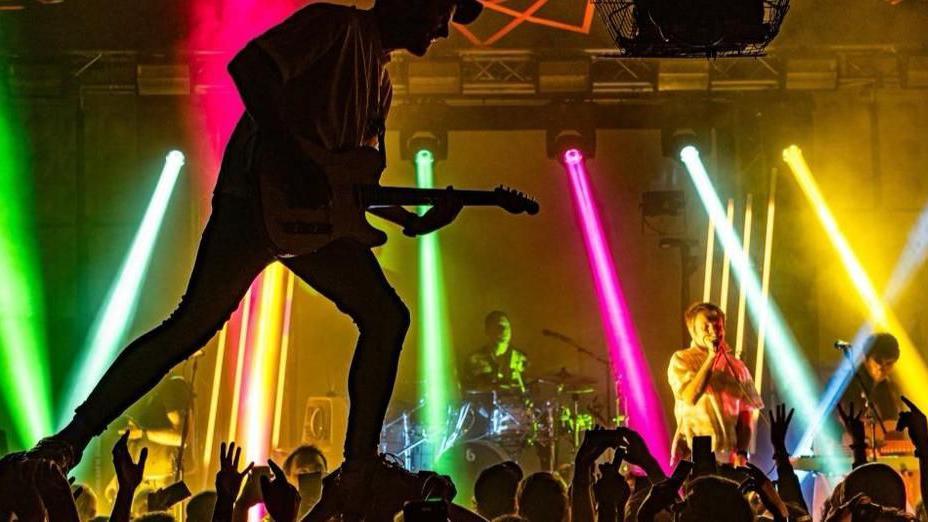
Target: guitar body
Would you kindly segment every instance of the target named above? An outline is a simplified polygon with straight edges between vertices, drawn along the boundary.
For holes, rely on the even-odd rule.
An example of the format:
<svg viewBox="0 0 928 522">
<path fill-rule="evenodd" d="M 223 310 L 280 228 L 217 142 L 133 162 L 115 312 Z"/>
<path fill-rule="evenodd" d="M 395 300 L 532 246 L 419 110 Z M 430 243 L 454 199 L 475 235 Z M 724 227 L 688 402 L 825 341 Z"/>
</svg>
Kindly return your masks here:
<svg viewBox="0 0 928 522">
<path fill-rule="evenodd" d="M 366 206 L 357 187 L 377 186 L 384 167 L 380 152 L 370 147 L 363 147 L 342 153 L 313 150 L 308 154 L 323 170 L 330 188 L 329 204 L 314 208 L 305 205 L 304 182 L 284 173 L 293 169 L 276 169 L 271 165 L 261 165 L 258 175 L 258 182 L 264 223 L 271 241 L 281 256 L 293 257 L 312 253 L 339 239 L 347 238 L 369 247 L 379 246 L 386 242 L 386 234 L 370 225 L 365 216 Z"/>
<path fill-rule="evenodd" d="M 286 168 L 261 146 L 256 168 L 263 221 L 269 237 L 279 256 L 290 257 L 310 254 L 339 239 L 349 239 L 368 247 L 380 246 L 387 241 L 386 234 L 370 225 L 366 218 L 366 210 L 372 206 L 434 205 L 451 198 L 463 205 L 476 206 L 497 206 L 511 213 L 537 214 L 539 208 L 537 203 L 520 192 L 500 187 L 490 191 L 403 188 L 380 186 L 379 181 L 385 167 L 382 152 L 370 147 L 362 147 L 345 152 L 332 153 L 308 142 L 301 142 L 302 151 L 319 167 L 329 186 L 328 198 L 319 195 L 321 189 L 313 182 L 315 174 L 291 174 L 294 168 Z M 321 202 L 318 207 L 306 203 Z"/>
</svg>

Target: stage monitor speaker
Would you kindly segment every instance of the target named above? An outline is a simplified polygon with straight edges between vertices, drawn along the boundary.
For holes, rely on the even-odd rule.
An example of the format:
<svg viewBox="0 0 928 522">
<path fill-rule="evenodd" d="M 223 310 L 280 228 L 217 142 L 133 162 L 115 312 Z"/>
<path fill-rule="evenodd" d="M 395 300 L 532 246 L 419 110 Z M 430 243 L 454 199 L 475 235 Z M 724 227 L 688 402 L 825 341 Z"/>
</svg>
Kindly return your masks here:
<svg viewBox="0 0 928 522">
<path fill-rule="evenodd" d="M 339 465 L 343 459 L 343 450 L 347 428 L 348 408 L 347 398 L 335 396 L 326 396 L 324 397 L 309 397 L 306 403 L 301 441 L 304 444 L 312 444 L 318 447 L 325 455 L 330 471 Z"/>
</svg>

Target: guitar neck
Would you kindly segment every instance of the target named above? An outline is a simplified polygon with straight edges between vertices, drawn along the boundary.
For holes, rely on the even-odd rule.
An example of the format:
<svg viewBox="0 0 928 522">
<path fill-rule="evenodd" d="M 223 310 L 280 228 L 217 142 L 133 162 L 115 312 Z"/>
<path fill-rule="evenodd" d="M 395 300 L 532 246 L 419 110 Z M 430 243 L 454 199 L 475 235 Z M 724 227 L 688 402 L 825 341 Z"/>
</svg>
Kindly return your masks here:
<svg viewBox="0 0 928 522">
<path fill-rule="evenodd" d="M 365 206 L 388 206 L 433 205 L 448 198 L 450 190 L 444 189 L 418 189 L 410 188 L 373 186 L 361 188 L 361 194 Z M 497 195 L 492 191 L 470 190 L 460 190 L 454 189 L 450 192 L 466 206 L 497 206 L 499 201 Z"/>
</svg>

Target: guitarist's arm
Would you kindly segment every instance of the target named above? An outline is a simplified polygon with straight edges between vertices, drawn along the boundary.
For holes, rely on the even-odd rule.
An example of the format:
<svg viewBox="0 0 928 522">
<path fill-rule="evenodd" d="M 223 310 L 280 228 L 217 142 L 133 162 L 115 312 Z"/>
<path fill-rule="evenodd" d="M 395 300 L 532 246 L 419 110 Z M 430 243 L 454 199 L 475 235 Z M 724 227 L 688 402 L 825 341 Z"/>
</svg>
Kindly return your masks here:
<svg viewBox="0 0 928 522">
<path fill-rule="evenodd" d="M 367 209 L 368 212 L 404 228 L 410 225 L 412 221 L 420 217 L 416 214 L 411 212 L 400 206 L 382 206 L 380 207 L 371 207 Z"/>
<path fill-rule="evenodd" d="M 405 235 L 412 237 L 429 233 L 439 229 L 453 222 L 463 207 L 463 202 L 458 198 L 451 195 L 445 199 L 441 199 L 428 210 L 425 214 L 421 216 L 400 206 L 370 207 L 367 211 L 402 227 Z"/>
</svg>

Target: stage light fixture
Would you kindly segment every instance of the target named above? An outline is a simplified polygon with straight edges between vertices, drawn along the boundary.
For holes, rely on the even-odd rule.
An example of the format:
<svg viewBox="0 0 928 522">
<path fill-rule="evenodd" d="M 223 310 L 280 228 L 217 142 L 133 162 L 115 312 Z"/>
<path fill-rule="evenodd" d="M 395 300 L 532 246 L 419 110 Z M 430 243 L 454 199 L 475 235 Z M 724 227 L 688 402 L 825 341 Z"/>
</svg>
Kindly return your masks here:
<svg viewBox="0 0 928 522">
<path fill-rule="evenodd" d="M 815 212 L 833 247 L 837 252 L 853 284 L 869 313 L 869 321 L 878 329 L 887 331 L 896 337 L 899 343 L 901 364 L 897 365 L 898 380 L 905 395 L 918 404 L 928 403 L 928 390 L 924 387 L 928 379 L 928 370 L 922 357 L 892 310 L 878 294 L 868 275 L 841 230 L 819 188 L 799 147 L 793 144 L 783 151 L 783 157 Z M 817 409 L 819 424 L 824 423 L 852 377 L 863 354 L 863 340 L 855 340 L 854 363 L 846 362 L 842 364 L 822 398 Z M 803 443 L 808 447 L 818 425 L 811 425 L 811 433 L 803 437 Z"/>
<path fill-rule="evenodd" d="M 568 151 L 573 150 L 579 151 L 584 160 L 595 157 L 597 142 L 596 129 L 588 127 L 579 127 L 577 128 L 554 128 L 546 130 L 546 153 L 548 158 L 563 161 Z"/>
<path fill-rule="evenodd" d="M 183 153 L 175 150 L 169 153 L 153 194 L 128 252 L 105 300 L 91 328 L 84 352 L 70 376 L 70 384 L 59 419 L 61 425 L 70 419 L 72 411 L 85 399 L 115 358 L 133 321 L 144 279 L 153 255 L 154 247 L 172 195 L 185 160 Z"/>
<path fill-rule="evenodd" d="M 0 194 L 4 198 L 0 208 L 0 362 L 0 391 L 12 424 L 15 446 L 28 447 L 51 432 L 53 426 L 51 398 L 46 351 L 43 293 L 38 250 L 29 199 L 30 180 L 21 136 L 25 135 L 14 123 L 15 113 L 0 99 Z"/>
<path fill-rule="evenodd" d="M 454 374 L 450 364 L 453 357 L 453 349 L 449 335 L 441 251 L 438 232 L 432 232 L 418 238 L 419 284 L 419 348 L 421 380 L 425 388 L 419 391 L 425 402 L 425 409 L 427 436 L 437 459 L 448 444 L 446 429 L 448 422 L 448 407 L 452 400 L 452 385 L 449 377 Z M 435 157 L 430 149 L 420 149 L 415 155 L 416 182 L 418 187 L 425 189 L 434 188 L 434 167 Z M 456 470 L 442 468 L 441 472 L 453 475 Z M 421 215 L 429 207 L 423 206 L 418 209 Z"/>
<path fill-rule="evenodd" d="M 698 150 L 689 145 L 681 151 L 681 157 L 710 217 L 715 223 L 717 236 L 726 251 L 730 253 L 732 268 L 739 283 L 744 289 L 750 314 L 754 323 L 764 322 L 767 332 L 766 336 L 771 354 L 770 364 L 780 388 L 781 395 L 786 402 L 796 408 L 798 421 L 804 426 L 812 425 L 816 411 L 816 399 L 819 395 L 814 374 L 806 362 L 798 343 L 784 321 L 775 302 L 763 292 L 762 285 L 750 262 L 736 233 L 726 218 L 726 213 L 702 163 Z M 837 473 L 841 468 L 837 460 L 830 457 L 836 448 L 831 445 L 834 438 L 826 438 L 825 442 L 826 468 Z"/>
<path fill-rule="evenodd" d="M 669 462 L 670 453 L 668 434 L 663 418 L 663 410 L 651 377 L 651 372 L 639 340 L 615 269 L 615 265 L 589 181 L 583 152 L 576 147 L 564 151 L 562 161 L 568 173 L 574 204 L 595 286 L 597 298 L 615 379 L 619 384 L 622 396 L 628 398 L 628 409 L 629 425 L 639 431 L 665 468 Z"/>
</svg>

